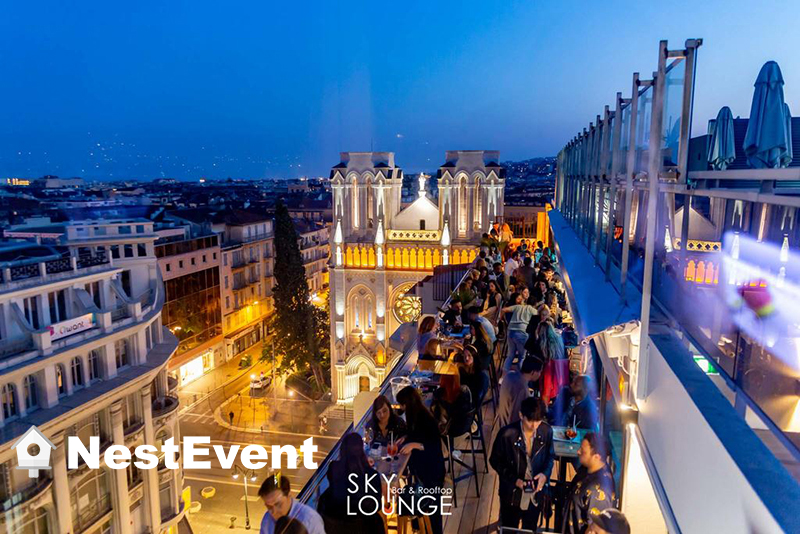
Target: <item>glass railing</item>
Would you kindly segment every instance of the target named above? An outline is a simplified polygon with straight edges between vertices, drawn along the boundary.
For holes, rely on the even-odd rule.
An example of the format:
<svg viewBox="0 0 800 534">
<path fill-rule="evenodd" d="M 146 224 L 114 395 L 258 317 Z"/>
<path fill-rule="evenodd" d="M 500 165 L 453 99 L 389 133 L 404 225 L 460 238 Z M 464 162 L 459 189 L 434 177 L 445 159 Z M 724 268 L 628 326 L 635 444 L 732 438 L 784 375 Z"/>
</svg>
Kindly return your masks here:
<svg viewBox="0 0 800 534">
<path fill-rule="evenodd" d="M 667 68 L 665 82 L 664 114 L 662 124 L 662 138 L 661 143 L 663 159 L 663 165 L 665 169 L 677 167 L 680 141 L 680 132 L 683 109 L 683 103 L 685 80 L 684 60 L 681 58 L 676 60 Z"/>
<path fill-rule="evenodd" d="M 334 446 L 298 495 L 298 500 L 313 507 L 317 506 L 319 498 L 328 487 L 327 472 L 331 462 L 338 459 L 341 442 L 341 438 Z M 390 392 L 392 379 L 396 377 L 408 376 L 413 370 L 416 364 L 417 358 L 416 339 L 409 349 L 405 352 L 392 369 L 386 376 L 379 389 L 379 394 L 392 398 Z M 371 407 L 356 423 L 349 425 L 343 436 L 352 432 L 362 433 L 367 423 L 372 417 Z M 462 271 L 462 275 L 456 284 L 451 286 L 448 291 L 452 291 L 464 280 L 468 273 L 467 265 L 454 265 L 453 268 L 459 267 Z M 446 298 L 443 308 L 449 306 L 450 298 Z"/>
<path fill-rule="evenodd" d="M 674 319 L 690 341 L 690 348 L 701 366 L 777 456 L 795 465 L 800 461 L 800 279 L 800 233 L 795 225 L 787 224 L 798 214 L 799 208 L 741 200 L 665 194 L 659 200 L 652 292 L 655 304 L 654 314 L 667 314 Z M 688 219 L 683 214 L 691 197 Z M 684 233 L 682 224 L 688 220 L 688 227 Z M 799 480 L 797 469 L 790 469 Z M 682 243 L 682 235 L 687 236 L 687 243 Z"/>
</svg>

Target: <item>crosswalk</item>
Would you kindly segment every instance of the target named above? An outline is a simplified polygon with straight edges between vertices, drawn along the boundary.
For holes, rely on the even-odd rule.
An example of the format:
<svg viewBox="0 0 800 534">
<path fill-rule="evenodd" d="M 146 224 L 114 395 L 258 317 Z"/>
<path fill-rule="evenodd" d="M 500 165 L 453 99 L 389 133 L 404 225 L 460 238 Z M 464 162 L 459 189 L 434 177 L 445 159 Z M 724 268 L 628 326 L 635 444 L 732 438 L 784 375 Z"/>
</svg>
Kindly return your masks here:
<svg viewBox="0 0 800 534">
<path fill-rule="evenodd" d="M 209 414 L 187 413 L 189 414 L 184 414 L 180 417 L 181 422 L 198 423 L 203 423 L 214 422 L 214 417 Z"/>
</svg>

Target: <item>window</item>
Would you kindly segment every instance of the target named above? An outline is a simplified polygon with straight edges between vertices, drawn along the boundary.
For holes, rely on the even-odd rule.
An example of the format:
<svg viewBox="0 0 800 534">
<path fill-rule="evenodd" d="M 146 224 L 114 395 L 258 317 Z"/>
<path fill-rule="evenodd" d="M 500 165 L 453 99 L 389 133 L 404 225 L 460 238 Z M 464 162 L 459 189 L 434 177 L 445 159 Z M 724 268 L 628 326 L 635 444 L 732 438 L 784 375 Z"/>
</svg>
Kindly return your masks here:
<svg viewBox="0 0 800 534">
<path fill-rule="evenodd" d="M 66 378 L 64 375 L 64 370 L 63 366 L 59 364 L 60 365 L 56 365 L 56 378 L 57 392 L 59 397 L 67 394 L 66 386 Z"/>
<path fill-rule="evenodd" d="M 118 369 L 129 365 L 129 346 L 127 339 L 120 339 L 115 342 L 115 353 L 116 365 Z"/>
<path fill-rule="evenodd" d="M 76 532 L 84 531 L 93 521 L 98 519 L 111 509 L 111 490 L 108 480 L 107 470 L 103 469 L 89 470 L 79 483 L 74 486 L 70 494 L 71 514 L 73 519 L 72 530 Z"/>
<path fill-rule="evenodd" d="M 31 296 L 23 299 L 23 308 L 25 317 L 28 323 L 35 329 L 39 329 L 40 327 L 38 308 L 38 296 Z"/>
<path fill-rule="evenodd" d="M 225 297 L 225 302 L 226 308 L 230 308 L 230 297 L 228 296 Z"/>
<path fill-rule="evenodd" d="M 228 289 L 229 287 L 229 277 L 226 275 L 224 279 L 224 285 L 225 289 Z"/>
<path fill-rule="evenodd" d="M 132 296 L 131 276 L 131 272 L 128 270 L 126 270 L 121 272 L 121 281 L 122 287 L 124 291 L 129 297 Z"/>
<path fill-rule="evenodd" d="M 146 345 L 146 347 L 149 351 L 152 347 L 152 339 L 151 330 L 149 327 L 145 329 Z"/>
<path fill-rule="evenodd" d="M 144 233 L 145 229 L 144 230 L 144 225 L 137 225 L 136 228 L 136 232 L 139 233 Z"/>
<path fill-rule="evenodd" d="M 125 258 L 130 258 L 134 257 L 133 246 L 132 244 L 125 244 L 124 247 L 124 252 Z"/>
<path fill-rule="evenodd" d="M 54 324 L 68 319 L 67 315 L 66 296 L 66 288 L 58 291 L 48 293 L 48 299 L 50 315 L 50 323 Z"/>
<path fill-rule="evenodd" d="M 166 262 L 165 267 L 166 272 L 170 272 L 171 268 L 171 264 Z"/>
<path fill-rule="evenodd" d="M 223 256 L 223 262 L 224 266 L 227 266 L 228 264 L 228 256 L 229 255 L 225 254 Z"/>
<path fill-rule="evenodd" d="M 91 295 L 93 300 L 95 304 L 98 308 L 102 308 L 101 302 L 101 295 L 100 282 L 95 282 L 89 283 L 85 285 L 85 290 Z"/>
<path fill-rule="evenodd" d="M 351 199 L 352 203 L 351 207 L 352 213 L 352 226 L 355 230 L 359 228 L 359 206 L 358 189 L 358 185 L 356 177 L 353 177 L 352 181 L 351 192 Z"/>
<path fill-rule="evenodd" d="M 79 357 L 74 357 L 71 363 L 71 368 L 72 382 L 73 388 L 78 388 L 83 387 L 84 383 L 83 366 L 82 359 Z"/>
<path fill-rule="evenodd" d="M 25 405 L 26 413 L 38 407 L 38 394 L 35 375 L 27 375 L 24 380 L 24 387 Z"/>
<path fill-rule="evenodd" d="M 183 260 L 179 260 L 178 265 L 179 263 L 179 268 L 183 270 L 184 264 Z"/>
<path fill-rule="evenodd" d="M 146 245 L 142 243 L 138 243 L 140 244 L 137 244 L 137 254 L 139 257 L 143 257 L 147 256 Z"/>
<path fill-rule="evenodd" d="M 207 263 L 207 258 L 206 254 L 203 254 L 202 257 L 202 261 L 203 263 Z"/>
<path fill-rule="evenodd" d="M 96 380 L 100 378 L 100 360 L 99 362 L 100 354 L 99 349 L 95 349 L 89 352 L 88 362 L 89 368 L 89 378 L 90 382 Z"/>
<path fill-rule="evenodd" d="M 48 526 L 48 511 L 44 508 L 38 508 L 40 509 L 24 511 L 19 517 L 19 521 L 16 522 L 14 532 L 17 532 L 27 534 L 46 534 L 53 531 Z"/>
<path fill-rule="evenodd" d="M 3 411 L 4 418 L 7 420 L 18 415 L 18 408 L 15 387 L 13 384 L 5 384 L 0 391 L 0 397 L 2 397 Z"/>
<path fill-rule="evenodd" d="M 113 260 L 114 259 L 118 259 L 120 256 L 119 245 L 111 245 L 111 251 Z"/>
<path fill-rule="evenodd" d="M 421 230 L 425 230 L 426 228 L 426 222 L 424 219 L 420 219 L 419 222 L 419 229 Z"/>
<path fill-rule="evenodd" d="M 215 251 L 212 255 L 213 260 L 216 260 L 217 258 L 217 254 Z M 227 263 L 226 264 L 227 266 Z"/>
<path fill-rule="evenodd" d="M 196 265 L 196 259 L 197 258 L 193 257 L 191 259 L 191 265 L 194 266 Z"/>
</svg>

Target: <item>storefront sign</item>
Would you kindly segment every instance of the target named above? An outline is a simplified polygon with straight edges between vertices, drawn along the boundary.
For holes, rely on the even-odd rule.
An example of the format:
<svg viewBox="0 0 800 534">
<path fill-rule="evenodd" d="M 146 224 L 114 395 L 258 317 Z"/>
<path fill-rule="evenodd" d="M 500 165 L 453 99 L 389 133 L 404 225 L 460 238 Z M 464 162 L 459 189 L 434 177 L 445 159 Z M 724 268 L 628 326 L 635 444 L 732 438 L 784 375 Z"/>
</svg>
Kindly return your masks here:
<svg viewBox="0 0 800 534">
<path fill-rule="evenodd" d="M 72 335 L 81 332 L 91 329 L 95 326 L 93 313 L 89 313 L 69 320 L 53 324 L 48 327 L 51 337 L 51 341 L 55 341 Z"/>
</svg>

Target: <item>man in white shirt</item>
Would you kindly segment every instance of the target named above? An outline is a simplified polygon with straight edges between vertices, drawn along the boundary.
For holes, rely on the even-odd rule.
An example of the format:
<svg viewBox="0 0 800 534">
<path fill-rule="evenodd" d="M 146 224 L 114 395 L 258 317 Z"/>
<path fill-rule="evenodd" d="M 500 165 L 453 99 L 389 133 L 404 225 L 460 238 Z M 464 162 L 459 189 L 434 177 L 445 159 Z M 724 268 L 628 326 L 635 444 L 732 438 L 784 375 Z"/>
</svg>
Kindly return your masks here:
<svg viewBox="0 0 800 534">
<path fill-rule="evenodd" d="M 260 530 L 260 534 L 276 534 L 275 527 L 277 520 L 285 516 L 296 520 L 303 524 L 309 534 L 325 534 L 324 524 L 320 515 L 312 508 L 293 499 L 290 495 L 290 480 L 279 472 L 268 477 L 262 484 L 258 492 L 259 496 L 263 501 L 267 510 L 262 519 Z"/>
<path fill-rule="evenodd" d="M 513 277 L 514 273 L 519 267 L 519 261 L 520 255 L 519 251 L 515 250 L 505 264 L 505 275 L 509 277 Z"/>
</svg>

